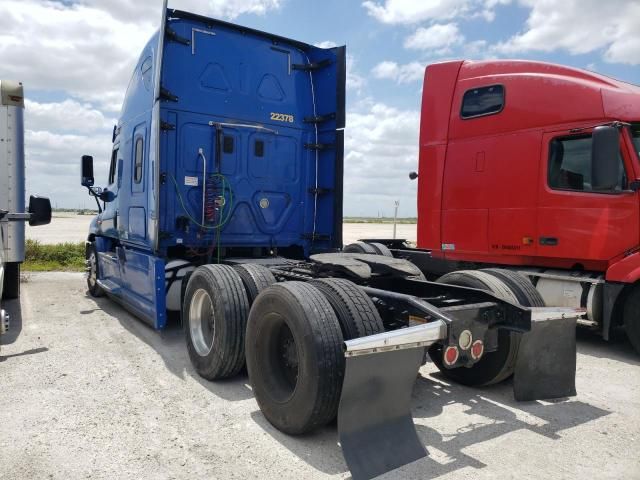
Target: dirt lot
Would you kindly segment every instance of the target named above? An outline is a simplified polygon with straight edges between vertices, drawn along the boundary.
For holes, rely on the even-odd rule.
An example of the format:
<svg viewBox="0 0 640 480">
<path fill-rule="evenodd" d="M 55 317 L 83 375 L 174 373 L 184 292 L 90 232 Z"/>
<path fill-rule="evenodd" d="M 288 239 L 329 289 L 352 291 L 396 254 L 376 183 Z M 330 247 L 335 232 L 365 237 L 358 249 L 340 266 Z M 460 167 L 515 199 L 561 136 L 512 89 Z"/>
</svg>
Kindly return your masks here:
<svg viewBox="0 0 640 480">
<path fill-rule="evenodd" d="M 213 383 L 201 380 L 191 368 L 178 325 L 158 334 L 106 299 L 94 300 L 86 295 L 82 274 L 31 274 L 23 285 L 22 300 L 8 303 L 14 319 L 14 334 L 4 337 L 0 357 L 0 479 L 193 479 L 262 478 L 285 479 L 350 477 L 337 443 L 335 425 L 299 439 L 276 431 L 261 415 L 245 376 L 231 381 Z M 626 342 L 607 344 L 584 332 L 579 337 L 577 397 L 555 402 L 515 403 L 509 384 L 477 390 L 447 384 L 430 363 L 422 370 L 414 391 L 413 412 L 420 437 L 429 450 L 430 456 L 382 477 L 405 479 L 581 478 L 616 479 L 640 478 L 640 363 Z"/>
<path fill-rule="evenodd" d="M 26 238 L 36 240 L 42 243 L 49 244 L 53 244 L 69 242 L 81 242 L 86 240 L 89 226 L 93 216 L 89 215 L 79 215 L 72 213 L 66 213 L 54 212 L 51 223 L 47 225 L 32 227 L 26 224 Z"/>
<path fill-rule="evenodd" d="M 26 226 L 26 238 L 37 240 L 42 243 L 53 244 L 67 242 L 83 242 L 86 238 L 92 216 L 88 215 L 79 215 L 72 213 L 55 213 L 50 225 L 33 227 Z M 343 228 L 344 244 L 353 242 L 361 238 L 393 238 L 393 224 L 358 224 L 344 223 Z M 402 238 L 416 242 L 416 224 L 398 224 L 397 229 L 397 238 Z"/>
</svg>

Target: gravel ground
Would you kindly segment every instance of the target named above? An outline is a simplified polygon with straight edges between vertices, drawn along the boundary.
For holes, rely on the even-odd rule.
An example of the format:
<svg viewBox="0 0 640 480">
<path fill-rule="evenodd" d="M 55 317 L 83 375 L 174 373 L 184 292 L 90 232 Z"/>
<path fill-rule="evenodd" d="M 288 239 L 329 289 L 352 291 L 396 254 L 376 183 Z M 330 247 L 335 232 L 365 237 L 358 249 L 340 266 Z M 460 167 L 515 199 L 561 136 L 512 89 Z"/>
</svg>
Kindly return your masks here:
<svg viewBox="0 0 640 480">
<path fill-rule="evenodd" d="M 67 242 L 81 242 L 86 240 L 92 216 L 88 215 L 79 215 L 71 213 L 56 212 L 49 225 L 34 227 L 26 226 L 26 238 L 37 240 L 41 243 L 52 244 Z M 345 223 L 343 227 L 343 239 L 345 244 L 351 243 L 362 238 L 393 238 L 393 225 L 389 224 Z M 398 224 L 397 229 L 397 238 L 403 238 L 415 242 L 417 233 L 415 224 Z"/>
<path fill-rule="evenodd" d="M 190 366 L 180 329 L 176 325 L 161 333 L 155 332 L 108 300 L 88 298 L 81 273 L 30 274 L 23 285 L 22 300 L 6 303 L 13 316 L 13 334 L 3 337 L 0 358 L 0 479 L 150 479 L 345 478 L 350 477 L 338 446 L 335 425 L 314 434 L 295 439 L 277 431 L 261 416 L 245 375 L 230 381 L 211 383 L 198 378 Z M 542 478 L 619 479 L 640 478 L 640 362 L 626 342 L 607 344 L 586 332 L 580 332 L 576 397 L 564 401 L 515 403 L 509 384 L 478 390 L 447 384 L 430 363 L 423 368 L 414 390 L 413 411 L 420 438 L 430 451 L 430 456 L 380 478 L 409 479 L 439 478 L 448 479 Z"/>
</svg>

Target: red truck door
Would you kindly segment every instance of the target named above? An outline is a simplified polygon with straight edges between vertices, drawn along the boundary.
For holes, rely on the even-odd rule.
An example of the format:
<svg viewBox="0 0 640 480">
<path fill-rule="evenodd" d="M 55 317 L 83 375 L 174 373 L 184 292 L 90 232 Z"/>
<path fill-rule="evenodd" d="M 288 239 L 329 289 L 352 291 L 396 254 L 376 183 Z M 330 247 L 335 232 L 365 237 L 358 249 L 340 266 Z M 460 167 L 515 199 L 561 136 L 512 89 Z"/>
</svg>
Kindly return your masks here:
<svg viewBox="0 0 640 480">
<path fill-rule="evenodd" d="M 619 158 L 610 160 L 620 164 L 620 174 L 618 185 L 611 191 L 597 191 L 591 187 L 591 130 L 585 130 L 578 133 L 565 130 L 543 134 L 540 182 L 537 242 L 539 256 L 565 259 L 582 264 L 587 268 L 596 268 L 589 262 L 605 262 L 637 245 L 639 234 L 639 214 L 638 193 L 628 189 L 629 178 L 633 179 L 630 157 L 623 144 Z"/>
</svg>

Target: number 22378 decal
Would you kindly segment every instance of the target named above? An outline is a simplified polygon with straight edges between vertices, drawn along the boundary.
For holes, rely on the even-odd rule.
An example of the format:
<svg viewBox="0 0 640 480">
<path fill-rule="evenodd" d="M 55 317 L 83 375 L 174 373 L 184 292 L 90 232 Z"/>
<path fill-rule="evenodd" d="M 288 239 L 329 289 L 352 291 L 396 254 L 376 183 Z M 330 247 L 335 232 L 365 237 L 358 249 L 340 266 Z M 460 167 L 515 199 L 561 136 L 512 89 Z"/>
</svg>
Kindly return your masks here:
<svg viewBox="0 0 640 480">
<path fill-rule="evenodd" d="M 294 117 L 293 115 L 278 113 L 271 112 L 270 115 L 271 120 L 284 122 L 293 123 L 294 121 Z"/>
</svg>

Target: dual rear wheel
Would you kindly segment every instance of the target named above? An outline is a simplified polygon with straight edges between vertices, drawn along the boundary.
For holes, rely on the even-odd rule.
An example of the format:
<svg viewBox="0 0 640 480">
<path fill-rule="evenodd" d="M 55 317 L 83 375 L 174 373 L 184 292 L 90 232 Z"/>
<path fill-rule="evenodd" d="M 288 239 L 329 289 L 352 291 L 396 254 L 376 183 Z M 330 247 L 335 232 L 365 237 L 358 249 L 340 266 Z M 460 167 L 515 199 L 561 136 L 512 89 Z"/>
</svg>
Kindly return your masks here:
<svg viewBox="0 0 640 480">
<path fill-rule="evenodd" d="M 343 340 L 384 332 L 382 321 L 372 301 L 360 288 L 348 280 L 336 279 L 276 283 L 270 271 L 264 266 L 252 264 L 232 267 L 224 265 L 206 265 L 195 270 L 187 286 L 184 301 L 185 334 L 190 358 L 197 372 L 203 377 L 211 380 L 231 377 L 239 372 L 245 362 L 256 399 L 267 420 L 281 431 L 292 434 L 302 434 L 325 424 L 336 416 L 345 368 Z"/>
<path fill-rule="evenodd" d="M 345 279 L 319 279 L 306 282 L 277 282 L 269 270 L 262 265 L 206 265 L 199 268 L 192 274 L 186 289 L 183 314 L 188 351 L 196 371 L 205 378 L 212 380 L 232 377 L 240 371 L 245 363 L 257 402 L 268 421 L 284 433 L 301 434 L 313 430 L 331 421 L 336 415 L 340 398 L 345 366 L 343 341 L 384 332 L 382 320 L 372 301 L 360 287 Z M 465 385 L 478 386 L 496 383 L 509 377 L 513 372 L 520 342 L 520 334 L 498 330 L 498 350 L 486 353 L 472 368 L 445 368 L 442 356 L 442 346 L 435 345 L 428 351 L 433 361 L 447 377 Z M 526 306 L 544 306 L 543 300 L 527 278 L 515 272 L 497 269 L 488 269 L 483 271 L 462 271 L 450 273 L 440 278 L 438 282 L 486 290 L 506 300 Z"/>
</svg>

